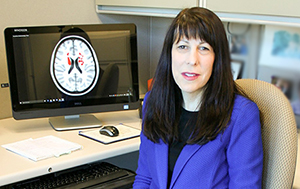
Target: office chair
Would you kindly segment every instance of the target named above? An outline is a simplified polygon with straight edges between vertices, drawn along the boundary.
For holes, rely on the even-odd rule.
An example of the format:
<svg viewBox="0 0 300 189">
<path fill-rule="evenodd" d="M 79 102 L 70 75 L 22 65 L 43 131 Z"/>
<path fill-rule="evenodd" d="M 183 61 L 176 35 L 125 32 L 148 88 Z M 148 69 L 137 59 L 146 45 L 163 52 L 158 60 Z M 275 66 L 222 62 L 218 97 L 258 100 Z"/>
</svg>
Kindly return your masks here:
<svg viewBox="0 0 300 189">
<path fill-rule="evenodd" d="M 283 93 L 278 88 L 271 84 L 263 81 L 252 79 L 238 79 L 236 82 L 249 98 L 256 103 L 260 111 L 264 157 L 263 166 L 263 181 L 262 185 L 264 189 L 285 189 L 292 188 L 296 166 L 297 150 L 297 129 L 294 114 L 289 101 Z"/>
</svg>

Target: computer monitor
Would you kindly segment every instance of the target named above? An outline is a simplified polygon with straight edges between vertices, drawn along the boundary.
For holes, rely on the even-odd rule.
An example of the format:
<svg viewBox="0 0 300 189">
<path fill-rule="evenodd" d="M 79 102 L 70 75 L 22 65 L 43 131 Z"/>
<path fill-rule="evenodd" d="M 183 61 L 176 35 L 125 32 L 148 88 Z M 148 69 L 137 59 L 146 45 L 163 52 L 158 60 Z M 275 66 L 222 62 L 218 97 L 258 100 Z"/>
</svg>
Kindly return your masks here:
<svg viewBox="0 0 300 189">
<path fill-rule="evenodd" d="M 9 76 L 12 108 L 13 117 L 17 120 L 34 118 L 49 117 L 49 121 L 52 127 L 56 130 L 68 130 L 73 129 L 97 127 L 101 126 L 101 120 L 96 119 L 91 113 L 137 109 L 140 107 L 139 96 L 138 73 L 137 46 L 137 39 L 136 26 L 133 24 L 98 24 L 96 25 L 70 25 L 48 26 L 18 27 L 12 27 L 6 28 L 4 32 Z"/>
</svg>

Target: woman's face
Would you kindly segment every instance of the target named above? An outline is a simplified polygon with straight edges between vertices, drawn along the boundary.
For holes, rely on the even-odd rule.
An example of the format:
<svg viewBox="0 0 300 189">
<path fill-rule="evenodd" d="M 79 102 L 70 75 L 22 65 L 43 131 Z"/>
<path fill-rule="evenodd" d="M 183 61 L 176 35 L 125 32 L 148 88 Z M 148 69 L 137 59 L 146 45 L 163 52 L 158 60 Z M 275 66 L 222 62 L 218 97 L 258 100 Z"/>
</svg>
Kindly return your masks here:
<svg viewBox="0 0 300 189">
<path fill-rule="evenodd" d="M 211 76 L 212 72 L 215 55 L 213 48 L 206 42 L 199 39 L 189 39 L 183 38 L 177 43 L 175 42 L 172 47 L 172 73 L 175 81 L 183 93 L 198 94 L 200 93 L 202 89 L 206 84 Z"/>
</svg>

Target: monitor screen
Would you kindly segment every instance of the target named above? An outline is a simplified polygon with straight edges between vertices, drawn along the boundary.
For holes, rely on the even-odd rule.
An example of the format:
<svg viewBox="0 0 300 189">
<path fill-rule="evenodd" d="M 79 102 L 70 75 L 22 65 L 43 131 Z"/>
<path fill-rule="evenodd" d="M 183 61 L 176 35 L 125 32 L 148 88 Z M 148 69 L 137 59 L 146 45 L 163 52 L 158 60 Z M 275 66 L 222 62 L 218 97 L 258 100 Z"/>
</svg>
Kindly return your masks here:
<svg viewBox="0 0 300 189">
<path fill-rule="evenodd" d="M 77 25 L 21 27 L 11 27 L 4 30 L 10 86 L 13 115 L 14 119 L 25 119 L 45 117 L 51 117 L 50 124 L 57 130 L 72 129 L 101 126 L 100 120 L 89 117 L 89 113 L 136 109 L 140 107 L 139 97 L 138 74 L 137 47 L 137 36 L 135 24 L 99 24 L 97 25 Z M 86 123 L 93 120 L 93 123 Z M 56 127 L 55 124 L 60 125 Z"/>
</svg>

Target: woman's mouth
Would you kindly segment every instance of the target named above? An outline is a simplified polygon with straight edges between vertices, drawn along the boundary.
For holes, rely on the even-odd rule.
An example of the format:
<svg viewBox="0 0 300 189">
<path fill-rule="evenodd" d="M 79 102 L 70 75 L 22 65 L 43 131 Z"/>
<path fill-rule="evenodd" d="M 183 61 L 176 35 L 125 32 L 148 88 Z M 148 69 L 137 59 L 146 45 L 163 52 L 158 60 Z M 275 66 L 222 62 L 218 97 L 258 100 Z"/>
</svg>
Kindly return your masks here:
<svg viewBox="0 0 300 189">
<path fill-rule="evenodd" d="M 186 72 L 184 72 L 181 74 L 186 80 L 191 81 L 197 79 L 200 75 L 201 74 Z"/>
</svg>

